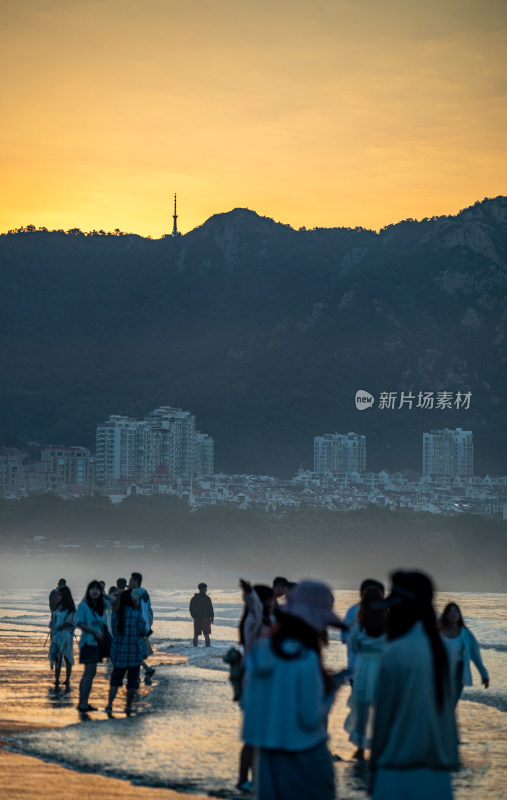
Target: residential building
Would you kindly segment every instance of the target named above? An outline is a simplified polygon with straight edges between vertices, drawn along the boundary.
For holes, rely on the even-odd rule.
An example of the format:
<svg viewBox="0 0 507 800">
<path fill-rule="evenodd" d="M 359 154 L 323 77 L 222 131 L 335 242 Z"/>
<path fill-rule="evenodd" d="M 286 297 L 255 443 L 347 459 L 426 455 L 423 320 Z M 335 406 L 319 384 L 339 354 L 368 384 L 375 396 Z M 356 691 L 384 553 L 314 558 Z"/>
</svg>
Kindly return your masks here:
<svg viewBox="0 0 507 800">
<path fill-rule="evenodd" d="M 314 472 L 321 474 L 329 473 L 333 474 L 354 472 L 363 473 L 366 469 L 366 443 L 365 436 L 350 432 L 346 434 L 326 434 L 314 437 Z"/>
<path fill-rule="evenodd" d="M 0 489 L 5 489 L 18 488 L 24 486 L 23 469 L 23 454 L 18 450 L 14 448 L 5 448 L 0 455 Z"/>
<path fill-rule="evenodd" d="M 97 426 L 96 447 L 96 479 L 98 484 L 109 484 L 119 482 L 131 482 L 137 480 L 147 480 L 154 471 L 152 433 L 146 421 L 139 421 L 122 415 L 111 415 L 107 421 Z"/>
<path fill-rule="evenodd" d="M 423 433 L 423 478 L 433 481 L 458 477 L 466 477 L 473 476 L 473 435 L 471 431 L 463 431 L 460 427 L 454 430 L 446 428 L 441 430 L 433 430 L 429 433 Z"/>
<path fill-rule="evenodd" d="M 197 431 L 196 436 L 196 451 L 195 474 L 197 476 L 209 477 L 213 475 L 214 455 L 214 442 L 213 438 L 206 434 Z"/>
<path fill-rule="evenodd" d="M 124 484 L 147 481 L 155 478 L 158 483 L 164 478 L 189 480 L 197 475 L 213 473 L 213 438 L 196 431 L 195 416 L 190 412 L 168 406 L 161 406 L 148 414 L 144 421 L 114 414 L 105 422 L 97 425 L 96 448 L 96 481 L 101 485 Z"/>
<path fill-rule="evenodd" d="M 43 466 L 43 472 L 54 476 L 54 484 L 59 487 L 79 487 L 90 489 L 95 485 L 95 465 L 90 451 L 83 447 L 75 447 L 55 446 L 51 445 L 41 451 L 41 462 Z"/>
<path fill-rule="evenodd" d="M 179 477 L 185 479 L 189 479 L 195 475 L 196 437 L 195 416 L 190 412 L 168 406 L 162 406 L 149 413 L 146 421 L 155 436 L 157 442 L 158 462 L 155 466 L 162 465 L 167 466 L 171 477 Z"/>
</svg>

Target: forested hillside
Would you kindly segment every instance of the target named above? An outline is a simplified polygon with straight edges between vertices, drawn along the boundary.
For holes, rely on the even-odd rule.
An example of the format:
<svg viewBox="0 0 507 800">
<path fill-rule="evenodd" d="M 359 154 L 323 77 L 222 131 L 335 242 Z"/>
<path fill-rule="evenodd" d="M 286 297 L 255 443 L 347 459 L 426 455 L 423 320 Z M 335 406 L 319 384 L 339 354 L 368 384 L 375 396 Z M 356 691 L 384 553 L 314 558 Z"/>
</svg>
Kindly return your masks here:
<svg viewBox="0 0 507 800">
<path fill-rule="evenodd" d="M 152 240 L 133 235 L 86 235 L 76 230 L 67 233 L 29 230 L 0 236 L 0 318 L 1 430 L 20 439 L 94 447 L 95 425 L 113 412 L 140 417 L 161 403 L 178 406 L 196 413 L 198 427 L 215 438 L 215 467 L 226 471 L 291 474 L 300 466 L 312 467 L 313 435 L 351 431 L 366 434 L 369 469 L 421 469 L 421 433 L 432 428 L 460 426 L 474 431 L 476 473 L 506 473 L 507 199 L 501 197 L 481 202 L 453 217 L 401 222 L 378 233 L 362 229 L 295 230 L 243 208 L 215 216 L 185 236 Z M 418 410 L 414 408 L 355 410 L 355 390 L 366 389 L 378 399 L 380 392 L 472 391 L 471 409 Z"/>
</svg>

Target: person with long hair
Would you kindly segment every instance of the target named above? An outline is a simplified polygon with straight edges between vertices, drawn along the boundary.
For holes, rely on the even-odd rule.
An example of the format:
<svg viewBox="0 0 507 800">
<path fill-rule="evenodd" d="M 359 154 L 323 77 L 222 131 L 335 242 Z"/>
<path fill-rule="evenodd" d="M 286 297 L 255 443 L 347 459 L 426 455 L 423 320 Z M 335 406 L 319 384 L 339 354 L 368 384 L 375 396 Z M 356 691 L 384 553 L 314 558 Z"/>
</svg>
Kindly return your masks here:
<svg viewBox="0 0 507 800">
<path fill-rule="evenodd" d="M 93 706 L 89 704 L 89 697 L 96 672 L 97 664 L 103 660 L 99 650 L 99 644 L 104 641 L 104 631 L 107 627 L 107 620 L 105 614 L 105 605 L 103 593 L 100 581 L 92 580 L 87 587 L 85 596 L 78 606 L 75 618 L 75 625 L 81 629 L 81 635 L 79 643 L 80 655 L 79 662 L 84 665 L 84 669 L 79 688 L 79 697 L 78 710 L 82 713 L 98 710 Z"/>
<path fill-rule="evenodd" d="M 56 605 L 52 612 L 50 625 L 51 631 L 51 643 L 49 651 L 50 666 L 55 669 L 55 686 L 59 687 L 62 662 L 65 661 L 66 669 L 66 678 L 64 682 L 65 687 L 70 687 L 70 679 L 74 662 L 73 646 L 74 620 L 76 608 L 70 590 L 67 585 L 61 585 L 58 589 L 54 599 Z"/>
<path fill-rule="evenodd" d="M 244 674 L 249 653 L 257 640 L 270 635 L 275 621 L 273 616 L 273 612 L 276 602 L 276 594 L 274 588 L 261 584 L 256 584 L 252 587 L 248 581 L 240 579 L 239 583 L 243 592 L 244 608 L 242 617 L 239 624 L 239 642 L 242 646 L 243 650 L 242 666 Z M 253 770 L 254 748 L 245 742 L 241 750 L 237 788 L 241 791 L 250 791 L 253 787 L 253 781 L 249 778 Z"/>
<path fill-rule="evenodd" d="M 450 665 L 451 683 L 453 694 L 453 703 L 454 709 L 460 698 L 464 686 L 471 686 L 473 682 L 470 666 L 470 660 L 474 663 L 480 674 L 482 682 L 486 689 L 489 685 L 489 676 L 482 660 L 478 643 L 475 637 L 465 624 L 459 606 L 454 602 L 449 602 L 439 618 L 438 625 Z"/>
<path fill-rule="evenodd" d="M 112 613 L 112 629 L 113 637 L 110 656 L 113 668 L 110 680 L 110 687 L 108 703 L 105 713 L 112 714 L 112 706 L 118 690 L 122 685 L 125 674 L 127 672 L 127 695 L 125 713 L 130 716 L 136 691 L 139 687 L 140 668 L 145 654 L 143 638 L 147 635 L 148 629 L 139 606 L 139 600 L 133 596 L 137 590 L 126 589 L 119 596 L 119 608 Z"/>
<path fill-rule="evenodd" d="M 344 622 L 345 626 L 341 631 L 340 635 L 341 641 L 347 646 L 347 664 L 349 672 L 349 679 L 352 686 L 353 682 L 353 675 L 355 662 L 358 654 L 352 650 L 350 646 L 350 632 L 354 623 L 356 622 L 360 606 L 361 599 L 365 591 L 370 588 L 378 588 L 384 596 L 384 585 L 380 581 L 370 578 L 362 580 L 359 590 L 360 601 L 352 606 L 348 608 L 344 616 Z"/>
<path fill-rule="evenodd" d="M 396 797 L 411 800 L 453 800 L 450 771 L 458 767 L 456 723 L 453 710 L 447 656 L 437 628 L 433 603 L 433 585 L 429 577 L 419 572 L 398 571 L 392 574 L 392 586 L 390 596 L 378 604 L 389 608 L 387 628 L 388 642 L 380 664 L 374 726 L 371 751 L 371 765 L 374 771 L 373 800 L 391 800 Z"/>
<path fill-rule="evenodd" d="M 279 624 L 270 637 L 258 639 L 248 658 L 245 683 L 243 740 L 256 749 L 255 796 L 260 800 L 334 800 L 335 792 L 333 763 L 327 745 L 327 716 L 335 695 L 337 684 L 322 666 L 322 647 L 327 641 L 327 628 L 330 624 L 341 628 L 342 622 L 333 612 L 334 599 L 331 590 L 323 583 L 312 580 L 301 581 L 290 593 L 284 612 L 278 611 Z"/>
<path fill-rule="evenodd" d="M 353 757 L 358 760 L 365 760 L 364 750 L 371 745 L 371 730 L 376 696 L 380 661 L 386 645 L 386 624 L 387 610 L 377 609 L 374 605 L 383 599 L 384 593 L 379 587 L 370 586 L 363 592 L 357 618 L 350 629 L 349 640 L 350 649 L 356 656 L 353 669 L 352 693 L 348 702 L 350 710 L 344 726 L 349 735 L 349 740 L 358 747 Z"/>
</svg>

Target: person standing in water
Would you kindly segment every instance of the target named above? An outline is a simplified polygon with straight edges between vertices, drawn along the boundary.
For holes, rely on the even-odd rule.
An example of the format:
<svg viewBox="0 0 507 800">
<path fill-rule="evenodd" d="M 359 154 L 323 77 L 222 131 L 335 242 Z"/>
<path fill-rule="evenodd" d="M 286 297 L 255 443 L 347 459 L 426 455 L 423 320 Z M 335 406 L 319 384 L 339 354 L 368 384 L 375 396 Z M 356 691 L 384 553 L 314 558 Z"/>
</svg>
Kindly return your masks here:
<svg viewBox="0 0 507 800">
<path fill-rule="evenodd" d="M 327 744 L 327 717 L 338 687 L 338 681 L 327 673 L 322 662 L 322 647 L 327 641 L 327 626 L 341 627 L 343 623 L 333 612 L 333 594 L 325 584 L 312 580 L 304 580 L 290 592 L 286 609 L 277 613 L 279 624 L 269 638 L 258 639 L 247 660 L 244 694 L 244 715 L 243 738 L 245 743 L 257 749 L 254 787 L 257 800 L 335 800 L 334 770 Z"/>
<path fill-rule="evenodd" d="M 354 668 L 357 653 L 352 650 L 350 646 L 350 631 L 357 618 L 360 606 L 360 602 L 350 607 L 346 612 L 344 618 L 345 627 L 341 631 L 341 642 L 347 646 L 347 665 L 349 672 L 349 679 L 352 685 Z M 369 578 L 362 581 L 359 592 L 360 600 L 367 589 L 374 588 L 378 588 L 384 596 L 384 585 L 378 580 Z"/>
<path fill-rule="evenodd" d="M 51 613 L 55 610 L 57 606 L 59 601 L 58 602 L 57 596 L 60 591 L 62 587 L 66 586 L 66 579 L 60 578 L 56 587 L 50 591 L 49 598 L 49 606 Z"/>
<path fill-rule="evenodd" d="M 458 767 L 457 736 L 446 652 L 438 631 L 432 601 L 434 588 L 431 581 L 424 573 L 398 571 L 392 574 L 391 595 L 376 606 L 389 608 L 387 625 L 388 641 L 380 665 L 370 763 L 374 772 L 373 800 L 393 800 L 398 797 L 413 800 L 453 800 L 450 772 Z"/>
<path fill-rule="evenodd" d="M 242 617 L 239 624 L 239 642 L 243 647 L 243 653 L 241 667 L 243 674 L 241 681 L 241 687 L 244 683 L 244 677 L 247 659 L 257 640 L 271 635 L 276 621 L 273 615 L 276 602 L 276 593 L 271 587 L 261 584 L 256 584 L 252 587 L 248 581 L 241 578 L 239 582 L 243 592 L 244 608 Z M 237 787 L 240 791 L 251 791 L 253 787 L 254 747 L 247 743 L 243 743 L 240 755 L 239 775 Z"/>
<path fill-rule="evenodd" d="M 70 687 L 70 678 L 74 661 L 73 647 L 74 619 L 76 609 L 70 589 L 66 585 L 62 585 L 58 590 L 55 598 L 56 604 L 51 616 L 51 643 L 49 653 L 50 668 L 55 668 L 55 687 L 59 686 L 62 663 L 65 660 L 66 668 L 66 678 L 64 682 L 65 686 Z"/>
<path fill-rule="evenodd" d="M 89 698 L 98 663 L 103 661 L 99 651 L 99 643 L 104 640 L 104 631 L 107 627 L 104 598 L 100 582 L 94 579 L 88 585 L 85 596 L 78 606 L 75 618 L 75 625 L 81 629 L 81 636 L 79 644 L 80 652 L 80 663 L 84 665 L 84 669 L 79 688 L 79 699 L 78 710 L 82 713 L 98 710 L 89 703 Z"/>
<path fill-rule="evenodd" d="M 194 594 L 190 602 L 189 609 L 190 614 L 194 621 L 194 629 L 193 646 L 198 647 L 198 638 L 200 634 L 204 634 L 206 648 L 211 646 L 210 640 L 211 626 L 214 620 L 214 612 L 212 602 L 206 591 L 208 586 L 204 583 L 200 583 L 197 588 L 199 592 Z"/>
<path fill-rule="evenodd" d="M 139 601 L 139 607 L 143 618 L 146 624 L 148 631 L 144 641 L 145 653 L 145 657 L 141 665 L 143 668 L 145 676 L 145 681 L 149 683 L 156 670 L 146 663 L 146 660 L 152 652 L 152 648 L 148 638 L 152 633 L 152 626 L 154 617 L 150 597 L 146 589 L 141 585 L 143 579 L 141 573 L 133 572 L 129 580 L 128 587 L 130 590 L 134 590 L 134 598 Z"/>
<path fill-rule="evenodd" d="M 461 695 L 464 686 L 471 686 L 473 682 L 470 666 L 470 660 L 474 663 L 480 674 L 484 687 L 489 688 L 489 674 L 482 661 L 479 646 L 475 637 L 465 624 L 459 606 L 452 601 L 445 608 L 439 620 L 438 625 L 450 665 L 451 685 L 453 692 L 453 706 L 456 707 Z"/>
<path fill-rule="evenodd" d="M 140 667 L 145 655 L 144 642 L 148 629 L 139 606 L 139 601 L 135 599 L 135 589 L 122 591 L 119 597 L 119 608 L 112 613 L 112 627 L 113 637 L 111 649 L 111 661 L 113 665 L 113 670 L 111 675 L 109 697 L 106 712 L 111 716 L 113 703 L 117 693 L 123 682 L 124 677 L 127 672 L 127 695 L 125 711 L 127 715 L 130 715 L 136 691 L 139 687 Z"/>
<path fill-rule="evenodd" d="M 360 761 L 365 760 L 364 750 L 370 747 L 370 740 L 377 688 L 380 661 L 386 645 L 386 623 L 387 611 L 383 609 L 376 609 L 375 604 L 383 599 L 383 593 L 379 588 L 369 587 L 363 593 L 357 618 L 352 624 L 348 642 L 351 650 L 356 656 L 353 674 L 353 690 L 348 702 L 350 713 L 345 722 L 344 726 L 349 735 L 350 740 L 358 748 L 352 757 Z"/>
</svg>

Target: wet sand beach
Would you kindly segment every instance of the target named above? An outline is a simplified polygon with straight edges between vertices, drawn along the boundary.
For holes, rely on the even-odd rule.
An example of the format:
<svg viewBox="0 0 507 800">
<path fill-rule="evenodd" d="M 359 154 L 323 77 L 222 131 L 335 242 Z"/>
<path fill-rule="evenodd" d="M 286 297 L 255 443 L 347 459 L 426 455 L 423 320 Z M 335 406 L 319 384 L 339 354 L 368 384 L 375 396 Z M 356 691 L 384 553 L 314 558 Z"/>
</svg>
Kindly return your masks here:
<svg viewBox="0 0 507 800">
<path fill-rule="evenodd" d="M 104 796 L 112 800 L 182 800 L 183 794 L 167 788 L 147 787 L 133 784 L 127 780 L 121 780 L 87 771 L 83 772 L 35 757 L 15 752 L 19 735 L 75 723 L 79 717 L 75 708 L 75 702 L 81 669 L 78 664 L 73 681 L 74 689 L 67 693 L 53 688 L 50 681 L 42 679 L 42 675 L 48 666 L 42 650 L 37 657 L 33 657 L 33 639 L 20 640 L 13 637 L 2 637 L 4 670 L 0 683 L 2 700 L 0 715 L 0 780 L 3 800 L 40 800 L 41 796 L 86 800 Z M 95 699 L 105 706 L 107 683 L 98 680 L 95 687 Z M 204 800 L 205 796 L 193 794 L 195 800 Z M 48 699 L 47 704 L 44 699 L 44 693 Z M 25 688 L 20 691 L 21 682 Z"/>
<path fill-rule="evenodd" d="M 210 649 L 192 647 L 185 592 L 151 592 L 157 613 L 155 652 L 149 662 L 157 669 L 151 686 L 142 685 L 136 714 L 128 719 L 123 712 L 124 696 L 120 691 L 112 720 L 104 714 L 108 687 L 108 666 L 100 665 L 90 700 L 99 709 L 82 722 L 76 709 L 81 666 L 75 664 L 70 691 L 54 687 L 44 644 L 47 630 L 47 601 L 44 594 L 23 593 L 2 602 L 0 706 L 0 736 L 5 747 L 0 756 L 0 778 L 7 800 L 16 798 L 39 799 L 41 793 L 57 792 L 68 800 L 87 798 L 99 792 L 111 797 L 180 800 L 184 796 L 239 796 L 235 789 L 239 752 L 240 714 L 232 696 L 222 655 L 235 640 L 239 607 L 237 591 L 214 592 L 216 620 Z M 503 595 L 460 595 L 461 605 L 468 611 L 471 627 L 481 643 L 483 657 L 491 676 L 491 688 L 485 692 L 474 674 L 475 686 L 466 690 L 458 708 L 462 769 L 453 776 L 456 800 L 498 800 L 505 797 L 504 765 L 507 761 L 507 598 Z M 343 729 L 349 689 L 341 689 L 329 719 L 330 750 L 342 758 L 335 762 L 339 800 L 368 800 L 369 768 L 352 760 L 354 749 Z M 334 633 L 325 658 L 331 669 L 343 668 L 347 653 Z M 337 592 L 336 606 L 341 612 L 356 599 L 353 592 Z M 440 597 L 441 607 L 448 597 Z"/>
<path fill-rule="evenodd" d="M 10 752 L 3 747 L 6 742 L 4 737 L 12 737 L 20 728 L 0 727 L 0 772 L 2 788 L 2 797 L 6 800 L 37 800 L 43 795 L 62 798 L 86 800 L 99 797 L 106 797 L 110 800 L 162 800 L 182 800 L 183 794 L 168 789 L 135 786 L 128 782 L 91 773 L 78 772 L 53 763 L 46 762 L 40 759 Z M 204 800 L 204 795 L 191 795 L 198 800 Z"/>
</svg>

